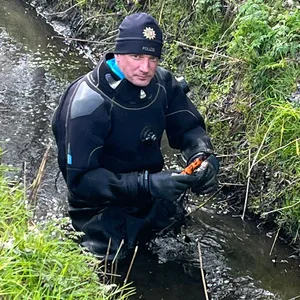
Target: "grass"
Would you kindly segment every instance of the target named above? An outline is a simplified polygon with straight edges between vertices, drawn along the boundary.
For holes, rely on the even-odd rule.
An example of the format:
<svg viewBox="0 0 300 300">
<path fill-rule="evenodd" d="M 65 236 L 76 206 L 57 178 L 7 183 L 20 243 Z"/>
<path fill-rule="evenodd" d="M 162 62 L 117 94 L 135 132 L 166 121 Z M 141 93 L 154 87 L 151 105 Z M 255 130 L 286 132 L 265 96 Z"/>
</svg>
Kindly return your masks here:
<svg viewBox="0 0 300 300">
<path fill-rule="evenodd" d="M 249 205 L 252 210 L 264 216 L 270 216 L 270 211 L 278 224 L 292 237 L 294 242 L 299 240 L 299 225 L 300 204 L 299 200 L 300 188 L 299 182 L 300 178 L 299 140 L 300 124 L 300 108 L 289 100 L 292 94 L 296 89 L 300 75 L 298 55 L 299 51 L 299 36 L 300 14 L 298 10 L 292 8 L 288 9 L 284 8 L 282 1 L 277 1 L 273 4 L 265 1 L 248 1 L 241 6 L 236 27 L 232 34 L 233 39 L 229 42 L 227 53 L 247 62 L 241 75 L 243 91 L 248 99 L 248 109 L 243 110 L 243 118 L 245 125 L 245 135 L 248 146 L 238 163 L 254 187 L 262 192 L 254 191 L 251 196 Z M 250 153 L 250 168 L 247 156 L 248 149 Z"/>
<path fill-rule="evenodd" d="M 35 224 L 31 221 L 32 213 L 25 206 L 23 191 L 17 186 L 7 181 L 1 171 L 0 180 L 0 254 L 0 299 L 30 299 L 34 300 L 49 299 L 101 299 L 105 300 L 126 299 L 135 292 L 128 284 L 120 288 L 114 284 L 101 284 L 96 271 L 102 270 L 102 262 L 93 256 L 82 251 L 76 243 L 66 237 L 66 233 L 62 228 L 66 220 L 55 220 L 42 224 Z"/>
<path fill-rule="evenodd" d="M 162 63 L 174 72 L 185 76 L 191 86 L 191 96 L 194 102 L 199 108 L 207 121 L 208 129 L 218 153 L 224 157 L 221 178 L 228 183 L 243 183 L 248 187 L 245 191 L 239 202 L 247 201 L 244 210 L 250 210 L 265 220 L 269 218 L 283 228 L 293 241 L 299 243 L 300 213 L 300 162 L 299 153 L 300 107 L 290 100 L 291 94 L 297 90 L 297 83 L 300 77 L 299 59 L 300 47 L 300 11 L 295 7 L 286 7 L 283 0 L 271 1 L 251 0 L 234 2 L 213 0 L 189 1 L 180 1 L 161 0 L 148 6 L 149 10 L 155 17 L 159 18 L 166 35 L 166 54 Z M 180 13 L 174 8 L 180 5 Z"/>
</svg>

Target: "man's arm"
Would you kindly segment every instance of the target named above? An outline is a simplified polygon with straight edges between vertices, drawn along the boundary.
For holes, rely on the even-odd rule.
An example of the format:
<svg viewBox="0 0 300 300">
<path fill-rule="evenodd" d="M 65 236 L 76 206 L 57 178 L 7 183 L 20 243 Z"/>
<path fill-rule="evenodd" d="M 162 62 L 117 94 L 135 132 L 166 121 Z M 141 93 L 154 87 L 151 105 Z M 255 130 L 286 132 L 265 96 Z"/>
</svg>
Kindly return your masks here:
<svg viewBox="0 0 300 300">
<path fill-rule="evenodd" d="M 102 167 L 103 163 L 103 149 L 105 141 L 110 129 L 111 120 L 110 119 L 111 104 L 103 99 L 97 92 L 89 88 L 85 81 L 82 81 L 72 97 L 69 108 L 66 123 L 66 140 L 67 153 L 66 180 L 69 190 L 73 198 L 82 199 L 91 206 L 100 206 L 104 200 L 113 203 L 121 199 L 128 202 L 132 199 L 136 198 L 138 191 L 137 179 L 138 175 L 137 172 L 126 174 L 116 174 Z"/>
<path fill-rule="evenodd" d="M 186 95 L 173 75 L 166 71 L 165 76 L 166 87 L 168 98 L 168 107 L 166 116 L 167 124 L 167 128 L 166 128 L 170 146 L 181 151 L 184 158 L 187 162 L 188 165 L 196 159 L 196 158 L 207 159 L 201 168 L 201 172 L 198 173 L 198 181 L 194 186 L 194 192 L 198 194 L 211 192 L 218 185 L 217 174 L 219 170 L 219 164 L 218 160 L 213 153 L 213 147 L 210 139 L 206 132 L 205 123 L 203 118 L 190 100 Z"/>
<path fill-rule="evenodd" d="M 168 137 L 169 143 L 171 147 L 182 151 L 185 158 L 187 159 L 198 152 L 213 152 L 213 146 L 207 134 L 204 119 L 194 105 L 186 95 L 178 82 L 171 73 L 164 69 L 160 68 L 161 74 L 165 83 L 168 101 L 168 106 L 166 112 L 166 132 Z"/>
</svg>

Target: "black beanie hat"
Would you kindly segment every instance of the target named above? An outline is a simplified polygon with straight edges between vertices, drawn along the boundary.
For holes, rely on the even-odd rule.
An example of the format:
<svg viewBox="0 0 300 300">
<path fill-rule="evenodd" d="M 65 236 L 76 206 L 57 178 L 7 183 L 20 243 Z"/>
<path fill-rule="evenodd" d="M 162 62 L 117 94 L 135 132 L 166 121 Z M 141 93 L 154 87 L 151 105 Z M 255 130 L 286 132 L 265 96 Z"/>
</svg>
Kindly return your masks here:
<svg viewBox="0 0 300 300">
<path fill-rule="evenodd" d="M 148 14 L 144 13 L 136 13 L 126 17 L 120 25 L 119 28 L 119 34 L 116 40 L 115 50 L 114 53 L 119 54 L 146 54 L 154 56 L 160 58 L 161 54 L 162 44 L 163 46 L 162 32 L 157 21 L 153 17 Z"/>
</svg>

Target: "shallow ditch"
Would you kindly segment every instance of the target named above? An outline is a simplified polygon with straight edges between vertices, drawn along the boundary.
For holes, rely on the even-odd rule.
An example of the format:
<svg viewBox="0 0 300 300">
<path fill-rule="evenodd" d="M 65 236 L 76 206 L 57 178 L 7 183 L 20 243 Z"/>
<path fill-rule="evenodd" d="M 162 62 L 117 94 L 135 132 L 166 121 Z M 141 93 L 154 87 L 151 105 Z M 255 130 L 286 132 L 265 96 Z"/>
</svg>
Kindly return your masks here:
<svg viewBox="0 0 300 300">
<path fill-rule="evenodd" d="M 159 237 L 151 245 L 152 253 L 141 250 L 134 264 L 130 277 L 137 289 L 137 296 L 132 299 L 145 299 L 149 300 L 166 299 L 174 300 L 179 299 L 199 300 L 201 289 L 201 279 L 199 275 L 199 254 L 197 246 L 201 242 L 203 264 L 206 271 L 206 280 L 212 299 L 290 299 L 300 294 L 300 262 L 296 260 L 292 249 L 278 241 L 271 255 L 269 255 L 276 232 L 265 232 L 249 221 L 243 222 L 239 216 L 233 216 L 225 202 L 216 207 L 207 206 L 193 214 L 185 232 L 175 237 Z M 11 174 L 21 182 L 24 178 L 24 162 L 27 185 L 35 177 L 46 149 L 52 143 L 41 188 L 38 196 L 36 216 L 40 221 L 65 215 L 66 211 L 65 190 L 62 180 L 58 180 L 58 191 L 55 186 L 55 180 L 58 169 L 56 164 L 55 149 L 50 129 L 50 120 L 60 94 L 70 81 L 88 71 L 89 61 L 77 51 L 70 51 L 69 46 L 60 39 L 51 39 L 58 34 L 30 7 L 26 5 L 20 0 L 0 0 L 0 60 L 1 64 L 0 75 L 0 145 L 5 151 L 1 161 L 19 169 Z M 166 159 L 170 165 L 176 163 L 176 154 L 164 145 Z M 272 262 L 276 254 L 278 263 Z M 59 31 L 63 32 L 64 28 L 60 25 Z M 192 203 L 200 199 L 190 199 Z"/>
</svg>

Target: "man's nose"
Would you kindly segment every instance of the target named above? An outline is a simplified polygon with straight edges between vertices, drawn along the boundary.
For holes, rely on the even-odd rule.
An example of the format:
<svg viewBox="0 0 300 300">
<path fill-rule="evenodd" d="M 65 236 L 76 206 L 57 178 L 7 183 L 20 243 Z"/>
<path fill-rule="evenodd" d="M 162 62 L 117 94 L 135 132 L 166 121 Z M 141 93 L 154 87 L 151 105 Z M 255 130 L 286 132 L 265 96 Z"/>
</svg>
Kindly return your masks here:
<svg viewBox="0 0 300 300">
<path fill-rule="evenodd" d="M 149 60 L 146 56 L 141 62 L 140 66 L 140 70 L 145 73 L 147 73 L 149 70 Z"/>
</svg>

